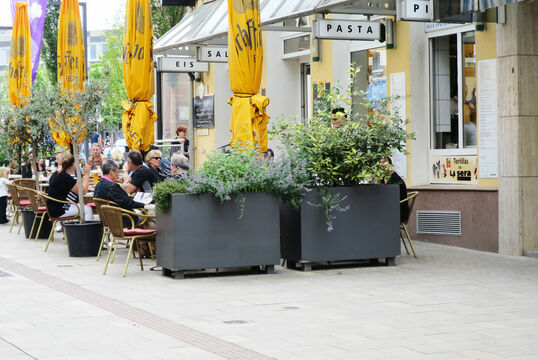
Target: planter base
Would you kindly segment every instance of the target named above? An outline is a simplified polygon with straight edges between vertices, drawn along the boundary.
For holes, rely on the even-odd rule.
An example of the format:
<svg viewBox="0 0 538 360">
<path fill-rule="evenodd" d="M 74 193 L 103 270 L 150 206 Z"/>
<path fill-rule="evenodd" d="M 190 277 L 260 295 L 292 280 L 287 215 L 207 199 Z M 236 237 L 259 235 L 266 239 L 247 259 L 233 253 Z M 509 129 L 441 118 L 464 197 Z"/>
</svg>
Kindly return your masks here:
<svg viewBox="0 0 538 360">
<path fill-rule="evenodd" d="M 370 266 L 375 265 L 380 265 L 378 257 L 373 259 L 361 260 L 351 260 L 339 262 L 328 262 L 324 263 L 320 262 L 296 261 L 286 260 L 286 269 L 299 270 L 306 272 L 311 271 L 315 266 L 319 267 L 328 268 L 332 267 L 336 268 L 341 267 L 354 267 L 360 265 L 366 265 Z M 386 257 L 385 260 L 384 265 L 389 266 L 396 266 L 395 257 Z"/>
<path fill-rule="evenodd" d="M 206 268 L 199 271 L 193 270 L 192 271 L 186 270 L 182 270 L 162 268 L 162 275 L 165 276 L 170 277 L 174 279 L 184 279 L 187 272 L 188 273 L 198 276 L 201 275 L 209 276 L 216 273 L 220 273 L 220 268 L 216 268 L 216 272 L 205 272 Z M 275 273 L 274 269 L 274 265 L 262 265 L 260 266 L 251 266 L 250 268 L 251 272 L 256 273 L 262 272 L 266 274 L 273 274 Z M 242 273 L 247 271 L 236 271 L 233 273 Z"/>
</svg>

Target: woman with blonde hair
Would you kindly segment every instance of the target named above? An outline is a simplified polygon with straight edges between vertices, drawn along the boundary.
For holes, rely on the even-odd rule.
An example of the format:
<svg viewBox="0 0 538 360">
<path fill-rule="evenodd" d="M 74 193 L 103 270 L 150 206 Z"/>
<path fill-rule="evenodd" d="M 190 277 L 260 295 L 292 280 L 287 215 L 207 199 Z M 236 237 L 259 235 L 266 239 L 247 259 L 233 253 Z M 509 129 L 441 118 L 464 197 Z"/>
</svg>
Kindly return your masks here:
<svg viewBox="0 0 538 360">
<path fill-rule="evenodd" d="M 166 177 L 164 173 L 162 172 L 161 168 L 161 164 L 162 152 L 159 150 L 157 150 L 153 149 L 155 150 L 151 150 L 146 154 L 145 159 L 145 161 L 148 166 L 158 180 L 157 179 L 158 182 L 163 181 Z"/>
</svg>

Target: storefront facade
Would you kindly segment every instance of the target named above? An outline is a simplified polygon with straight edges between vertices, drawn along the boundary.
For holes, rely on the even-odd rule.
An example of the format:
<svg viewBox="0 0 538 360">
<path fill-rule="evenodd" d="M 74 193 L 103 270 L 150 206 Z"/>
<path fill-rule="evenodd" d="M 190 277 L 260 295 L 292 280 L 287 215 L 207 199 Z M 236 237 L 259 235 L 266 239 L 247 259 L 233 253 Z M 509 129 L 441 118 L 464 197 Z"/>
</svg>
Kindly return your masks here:
<svg viewBox="0 0 538 360">
<path fill-rule="evenodd" d="M 348 14 L 340 8 L 334 13 L 327 7 L 328 14 L 305 13 L 264 26 L 264 72 L 262 78 L 261 92 L 270 98 L 269 113 L 274 120 L 280 116 L 303 118 L 312 115 L 316 86 L 338 86 L 345 89 L 349 82 L 349 71 L 352 65 L 361 66 L 358 86 L 373 98 L 398 95 L 404 97 L 403 110 L 410 122 L 407 130 L 415 133 L 415 139 L 407 143 L 408 155 L 395 154 L 394 158 L 397 171 L 405 180 L 409 189 L 420 191 L 408 226 L 414 239 L 488 251 L 520 255 L 538 248 L 538 242 L 531 232 L 537 227 L 530 216 L 538 211 L 538 185 L 533 182 L 538 172 L 538 166 L 532 163 L 538 129 L 529 120 L 537 121 L 536 100 L 530 101 L 527 93 L 512 87 L 528 86 L 530 93 L 538 93 L 537 82 L 532 85 L 525 77 L 502 79 L 524 66 L 537 77 L 538 38 L 525 34 L 521 27 L 522 22 L 537 30 L 530 14 L 538 15 L 537 2 L 523 2 L 502 7 L 505 18 L 495 22 L 464 24 L 451 24 L 396 20 L 396 12 L 389 7 L 388 14 L 360 15 L 347 4 Z M 201 164 L 207 153 L 229 143 L 230 95 L 227 63 L 210 63 L 209 71 L 196 75 L 200 81 L 191 82 L 191 91 L 214 95 L 214 127 L 193 130 L 197 166 Z M 321 40 L 314 38 L 311 29 L 313 21 L 322 18 L 358 21 L 377 21 L 393 27 L 389 42 L 346 40 Z M 529 53 L 516 65 L 506 65 L 523 47 Z M 507 122 L 516 117 L 516 130 Z M 270 142 L 269 147 L 277 150 L 278 144 Z M 506 46 L 515 43 L 519 48 Z M 351 111 L 360 111 L 353 105 Z"/>
</svg>

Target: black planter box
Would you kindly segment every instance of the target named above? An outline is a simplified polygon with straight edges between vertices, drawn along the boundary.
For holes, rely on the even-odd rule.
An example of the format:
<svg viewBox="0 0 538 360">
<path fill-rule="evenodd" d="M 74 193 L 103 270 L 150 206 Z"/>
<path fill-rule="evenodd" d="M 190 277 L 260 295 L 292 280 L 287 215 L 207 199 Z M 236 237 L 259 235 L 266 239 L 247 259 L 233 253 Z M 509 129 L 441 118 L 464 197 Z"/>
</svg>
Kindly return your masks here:
<svg viewBox="0 0 538 360">
<path fill-rule="evenodd" d="M 343 208 L 349 204 L 349 210 L 337 214 L 333 222 L 333 231 L 327 231 L 326 217 L 323 209 L 308 204 L 320 204 L 321 198 L 318 189 L 313 189 L 307 193 L 299 210 L 295 210 L 284 204 L 280 204 L 281 250 L 281 255 L 287 262 L 289 268 L 295 268 L 296 263 L 303 264 L 303 270 L 310 270 L 312 262 L 342 261 L 385 258 L 388 265 L 394 265 L 394 258 L 400 254 L 400 243 L 399 232 L 400 220 L 399 187 L 395 185 L 358 185 L 360 186 L 332 188 L 332 191 L 338 192 L 343 196 L 348 196 L 342 203 Z"/>
<path fill-rule="evenodd" d="M 35 216 L 34 210 L 28 209 L 21 209 L 22 214 L 22 218 L 25 235 L 26 239 L 35 239 L 36 234 L 39 227 L 40 219 L 37 220 L 31 235 L 30 232 L 32 230 L 32 226 Z M 39 233 L 38 239 L 48 239 L 52 227 L 52 223 L 51 223 L 47 214 L 45 216 L 41 229 Z"/>
<path fill-rule="evenodd" d="M 156 245 L 157 249 L 157 266 L 163 267 L 163 275 L 171 275 L 176 278 L 183 278 L 185 270 L 251 266 L 255 267 L 264 266 L 267 273 L 272 273 L 276 264 L 280 262 L 279 235 L 279 203 L 277 199 L 265 193 L 245 193 L 244 214 L 240 220 L 241 211 L 239 202 L 233 200 L 222 203 L 210 194 L 195 195 L 189 194 L 175 194 L 171 196 L 171 208 L 165 213 L 158 212 L 156 221 L 157 229 Z"/>
<path fill-rule="evenodd" d="M 64 227 L 68 246 L 68 252 L 70 257 L 88 257 L 97 256 L 103 233 L 102 223 L 98 221 L 88 221 L 84 224 L 76 223 L 64 223 Z"/>
</svg>

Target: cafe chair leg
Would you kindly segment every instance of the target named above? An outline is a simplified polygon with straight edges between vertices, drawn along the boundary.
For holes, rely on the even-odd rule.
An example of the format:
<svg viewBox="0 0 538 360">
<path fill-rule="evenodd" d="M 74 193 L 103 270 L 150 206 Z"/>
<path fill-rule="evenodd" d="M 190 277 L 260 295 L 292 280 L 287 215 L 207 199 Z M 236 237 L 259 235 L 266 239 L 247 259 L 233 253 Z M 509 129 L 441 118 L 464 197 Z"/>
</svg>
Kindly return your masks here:
<svg viewBox="0 0 538 360">
<path fill-rule="evenodd" d="M 20 234 L 23 224 L 23 222 L 20 218 L 19 221 L 19 226 L 17 234 Z"/>
<path fill-rule="evenodd" d="M 42 215 L 41 213 L 40 221 L 37 232 L 36 231 L 35 242 L 37 242 L 38 238 L 39 235 L 42 227 L 43 221 L 44 223 L 45 213 L 43 213 Z"/>
<path fill-rule="evenodd" d="M 140 256 L 140 240 L 133 240 L 136 241 L 137 252 L 139 253 L 139 261 L 142 272 L 143 270 L 143 265 L 142 256 Z"/>
<path fill-rule="evenodd" d="M 110 249 L 109 250 L 107 253 L 107 257 L 104 269 L 103 275 L 105 275 L 109 264 L 111 259 L 112 250 L 113 249 L 115 250 L 116 246 L 116 242 L 115 239 L 110 246 L 110 243 L 109 241 L 109 246 L 113 247 Z"/>
<path fill-rule="evenodd" d="M 134 239 L 130 239 L 130 245 L 128 254 L 123 274 L 123 277 L 125 277 L 127 272 L 128 267 L 131 255 L 132 255 L 134 245 L 135 241 Z"/>
<path fill-rule="evenodd" d="M 19 217 L 19 211 L 16 210 L 15 213 L 10 229 L 9 233 L 10 232 L 11 234 L 14 224 L 18 221 Z"/>
<path fill-rule="evenodd" d="M 39 215 L 37 214 L 35 214 L 34 217 L 32 226 L 29 237 L 27 238 L 31 239 L 32 237 L 33 232 L 35 227 L 36 221 L 37 220 Z M 36 238 L 37 240 L 37 237 Z"/>
<path fill-rule="evenodd" d="M 406 251 L 407 255 L 410 255 L 410 253 L 406 244 L 404 237 L 403 231 L 403 227 L 400 227 L 400 237 L 403 245 Z"/>
<path fill-rule="evenodd" d="M 403 226 L 407 239 L 412 251 L 415 258 L 417 258 L 417 256 L 414 247 L 410 238 L 407 228 L 405 224 Z"/>
<path fill-rule="evenodd" d="M 102 251 L 103 247 L 108 236 L 108 229 L 105 227 L 101 241 L 99 249 L 97 256 L 96 261 L 99 261 Z M 107 251 L 111 250 L 108 247 L 107 246 Z"/>
<path fill-rule="evenodd" d="M 57 221 L 58 220 L 54 220 L 52 224 L 52 227 L 50 232 L 49 237 L 47 241 L 46 246 L 44 250 L 46 252 L 48 250 L 49 244 L 53 241 L 55 228 Z"/>
</svg>

